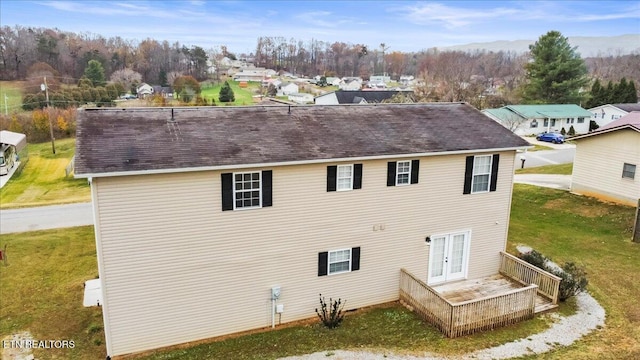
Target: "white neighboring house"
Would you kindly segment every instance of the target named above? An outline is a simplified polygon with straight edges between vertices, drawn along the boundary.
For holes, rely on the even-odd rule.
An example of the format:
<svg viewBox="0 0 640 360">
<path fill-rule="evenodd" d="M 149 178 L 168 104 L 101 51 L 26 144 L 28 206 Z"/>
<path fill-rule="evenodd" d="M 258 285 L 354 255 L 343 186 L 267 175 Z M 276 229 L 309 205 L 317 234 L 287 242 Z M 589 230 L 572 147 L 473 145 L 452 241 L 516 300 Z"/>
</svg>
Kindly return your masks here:
<svg viewBox="0 0 640 360">
<path fill-rule="evenodd" d="M 153 87 L 147 83 L 143 83 L 138 86 L 136 90 L 138 98 L 142 99 L 147 97 L 151 95 L 153 95 L 154 91 Z"/>
<path fill-rule="evenodd" d="M 292 93 L 288 95 L 288 100 L 295 103 L 302 104 L 313 104 L 314 102 L 314 97 L 312 94 L 306 93 Z"/>
<path fill-rule="evenodd" d="M 295 83 L 287 82 L 282 82 L 277 88 L 277 96 L 286 96 L 290 94 L 297 93 L 299 92 L 299 87 Z"/>
<path fill-rule="evenodd" d="M 346 80 L 345 80 L 339 84 L 339 89 L 342 90 L 351 91 L 360 90 L 362 86 L 362 80 L 358 81 L 357 79 L 348 79 Z"/>
<path fill-rule="evenodd" d="M 413 75 L 402 75 L 401 77 L 400 75 L 399 81 L 401 84 L 406 86 L 411 85 L 415 82 L 415 79 Z"/>
<path fill-rule="evenodd" d="M 612 122 L 633 111 L 640 111 L 640 103 L 621 103 L 617 104 L 608 104 L 588 109 L 592 114 L 591 120 L 594 120 L 601 127 L 602 127 Z"/>
<path fill-rule="evenodd" d="M 636 206 L 640 197 L 640 111 L 630 113 L 590 133 L 571 138 L 577 142 L 573 168 L 571 190 L 573 192 L 632 206 Z"/>
<path fill-rule="evenodd" d="M 336 77 L 326 77 L 326 81 L 328 85 L 333 86 L 339 86 L 342 80 L 340 78 Z"/>
<path fill-rule="evenodd" d="M 501 108 L 481 110 L 484 114 L 501 124 L 518 135 L 536 135 L 547 132 L 555 132 L 559 133 L 563 128 L 567 133 L 572 126 L 576 134 L 583 134 L 589 132 L 589 120 L 592 114 L 588 111 L 575 104 L 544 104 L 542 105 L 508 105 Z"/>
</svg>

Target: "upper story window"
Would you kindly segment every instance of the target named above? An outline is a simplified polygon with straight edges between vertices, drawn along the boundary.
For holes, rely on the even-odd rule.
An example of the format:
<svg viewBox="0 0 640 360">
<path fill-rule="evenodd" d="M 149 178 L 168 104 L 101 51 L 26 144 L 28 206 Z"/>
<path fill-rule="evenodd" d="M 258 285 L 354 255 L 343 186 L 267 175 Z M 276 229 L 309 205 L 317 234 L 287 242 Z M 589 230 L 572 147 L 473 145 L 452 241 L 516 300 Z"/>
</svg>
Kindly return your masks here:
<svg viewBox="0 0 640 360">
<path fill-rule="evenodd" d="M 397 164 L 396 185 L 406 185 L 410 183 L 411 166 L 411 162 L 409 161 L 398 161 Z"/>
<path fill-rule="evenodd" d="M 405 160 L 401 161 L 396 161 L 388 162 L 387 186 L 400 186 L 405 185 L 414 184 L 418 183 L 419 175 L 419 160 Z"/>
<path fill-rule="evenodd" d="M 261 199 L 260 172 L 252 172 L 250 173 L 234 173 L 234 209 L 261 207 Z"/>
<path fill-rule="evenodd" d="M 622 178 L 634 179 L 635 178 L 636 168 L 636 164 L 624 163 L 623 167 Z"/>
<path fill-rule="evenodd" d="M 489 189 L 489 182 L 491 174 L 491 158 L 490 154 L 485 156 L 476 156 L 474 159 L 473 173 L 472 184 L 472 193 L 481 192 L 487 192 Z"/>
<path fill-rule="evenodd" d="M 463 194 L 482 193 L 492 191 L 496 191 L 497 187 L 497 179 L 499 163 L 499 154 L 490 155 L 466 156 L 465 177 Z"/>
<path fill-rule="evenodd" d="M 327 192 L 338 191 L 347 191 L 362 188 L 362 164 L 347 164 L 345 165 L 336 165 L 327 167 Z"/>
<path fill-rule="evenodd" d="M 337 191 L 352 190 L 353 188 L 353 165 L 337 165 Z"/>
<path fill-rule="evenodd" d="M 222 197 L 222 211 L 259 208 L 272 206 L 272 170 L 266 171 L 241 172 L 237 173 L 221 173 Z"/>
</svg>

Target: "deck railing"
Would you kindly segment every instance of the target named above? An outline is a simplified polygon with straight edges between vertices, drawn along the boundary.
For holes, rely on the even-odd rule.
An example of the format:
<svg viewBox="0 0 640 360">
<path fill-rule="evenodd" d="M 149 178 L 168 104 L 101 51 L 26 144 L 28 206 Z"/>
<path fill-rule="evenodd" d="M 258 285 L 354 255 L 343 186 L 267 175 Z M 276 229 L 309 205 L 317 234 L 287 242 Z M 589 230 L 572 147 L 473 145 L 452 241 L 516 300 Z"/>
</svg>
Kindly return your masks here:
<svg viewBox="0 0 640 360">
<path fill-rule="evenodd" d="M 543 296 L 551 300 L 553 304 L 557 304 L 558 298 L 559 286 L 561 278 L 541 269 L 507 253 L 500 252 L 501 256 L 500 273 L 524 285 L 536 284 L 538 287 L 538 293 Z"/>
<path fill-rule="evenodd" d="M 443 297 L 425 283 L 404 269 L 401 269 L 400 280 L 400 299 L 410 306 L 425 320 L 433 324 L 449 337 L 456 337 L 482 330 L 490 329 L 534 317 L 537 285 L 533 284 L 525 287 L 497 295 L 458 303 L 452 303 Z"/>
</svg>

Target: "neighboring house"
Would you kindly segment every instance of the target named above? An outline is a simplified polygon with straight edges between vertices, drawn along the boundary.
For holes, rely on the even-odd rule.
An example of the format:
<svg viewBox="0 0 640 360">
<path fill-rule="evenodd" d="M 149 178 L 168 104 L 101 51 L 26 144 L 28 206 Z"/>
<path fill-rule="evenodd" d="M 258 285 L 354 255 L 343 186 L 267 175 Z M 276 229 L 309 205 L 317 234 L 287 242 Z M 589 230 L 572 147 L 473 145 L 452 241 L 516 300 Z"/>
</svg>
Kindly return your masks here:
<svg viewBox="0 0 640 360">
<path fill-rule="evenodd" d="M 331 92 L 317 96 L 315 99 L 315 105 L 325 105 L 348 104 L 367 104 L 380 103 L 385 100 L 392 98 L 395 95 L 402 92 L 395 90 L 378 90 L 376 91 L 339 91 Z M 412 92 L 408 91 L 407 94 L 413 94 Z"/>
<path fill-rule="evenodd" d="M 591 196 L 632 206 L 636 206 L 640 197 L 640 112 L 632 112 L 591 133 L 571 138 L 577 142 L 573 168 L 571 191 L 577 193 Z"/>
<path fill-rule="evenodd" d="M 120 109 L 84 109 L 78 110 L 75 177 L 90 179 L 99 274 L 102 289 L 104 329 L 108 357 L 272 326 L 275 301 L 284 308 L 276 318 L 283 323 L 314 317 L 319 293 L 329 297 L 346 299 L 346 311 L 398 299 L 402 267 L 427 284 L 442 284 L 465 279 L 476 279 L 497 274 L 506 245 L 516 151 L 530 145 L 466 103 L 394 104 L 351 106 L 276 106 Z"/>
<path fill-rule="evenodd" d="M 277 86 L 277 96 L 286 96 L 290 94 L 297 93 L 299 92 L 299 87 L 295 83 L 289 82 L 283 82 Z"/>
<path fill-rule="evenodd" d="M 390 82 L 391 81 L 390 76 L 384 75 L 372 75 L 374 76 L 370 76 L 369 83 L 380 84 L 385 84 Z"/>
<path fill-rule="evenodd" d="M 401 75 L 399 79 L 400 84 L 405 85 L 403 86 L 413 85 L 415 79 L 413 75 Z"/>
<path fill-rule="evenodd" d="M 362 81 L 360 81 L 356 79 L 347 79 L 349 80 L 345 80 L 339 84 L 339 89 L 342 90 L 349 91 L 353 91 L 360 90 L 362 86 Z"/>
<path fill-rule="evenodd" d="M 154 91 L 153 87 L 150 85 L 146 83 L 142 83 L 137 87 L 136 91 L 138 98 L 144 99 L 145 98 L 149 96 L 153 95 Z"/>
<path fill-rule="evenodd" d="M 261 82 L 266 79 L 267 79 L 276 74 L 274 70 L 267 69 L 259 67 L 251 67 L 249 68 L 244 68 L 237 72 L 233 76 L 233 80 L 238 82 L 242 81 L 253 82 Z"/>
<path fill-rule="evenodd" d="M 153 90 L 152 93 L 155 94 L 159 94 L 164 98 L 173 98 L 173 91 L 171 87 L 156 86 L 152 86 Z"/>
<path fill-rule="evenodd" d="M 486 109 L 481 111 L 494 120 L 498 122 L 518 135 L 535 135 L 547 132 L 560 132 L 564 128 L 565 132 L 569 132 L 570 128 L 573 127 L 576 134 L 589 133 L 589 120 L 592 114 L 586 110 L 577 105 L 571 104 L 545 104 L 543 105 L 509 105 L 496 109 Z"/>
<path fill-rule="evenodd" d="M 306 93 L 293 93 L 288 95 L 288 100 L 298 104 L 313 104 L 314 102 L 314 97 L 312 94 Z"/>
<path fill-rule="evenodd" d="M 342 81 L 343 80 L 337 77 L 326 77 L 326 79 L 327 85 L 332 86 L 339 86 Z"/>
<path fill-rule="evenodd" d="M 640 111 L 640 103 L 623 103 L 619 104 L 609 104 L 603 105 L 589 109 L 587 110 L 593 114 L 591 120 L 594 120 L 601 127 L 606 125 L 612 122 L 633 111 Z"/>
</svg>

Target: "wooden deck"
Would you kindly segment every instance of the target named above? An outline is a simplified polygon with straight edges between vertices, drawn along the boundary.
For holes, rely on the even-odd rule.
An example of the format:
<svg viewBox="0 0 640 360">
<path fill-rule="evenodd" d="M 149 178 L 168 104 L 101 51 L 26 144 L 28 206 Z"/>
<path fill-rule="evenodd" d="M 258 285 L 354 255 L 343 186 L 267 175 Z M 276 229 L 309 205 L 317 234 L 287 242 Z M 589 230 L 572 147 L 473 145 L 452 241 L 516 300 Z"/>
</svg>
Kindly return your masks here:
<svg viewBox="0 0 640 360">
<path fill-rule="evenodd" d="M 485 298 L 509 292 L 523 287 L 523 285 L 502 275 L 498 274 L 489 277 L 471 280 L 465 280 L 433 286 L 431 287 L 446 299 L 452 303 L 458 303 Z M 557 307 L 552 301 L 542 296 L 536 295 L 535 313 L 539 313 L 547 311 Z"/>
</svg>

